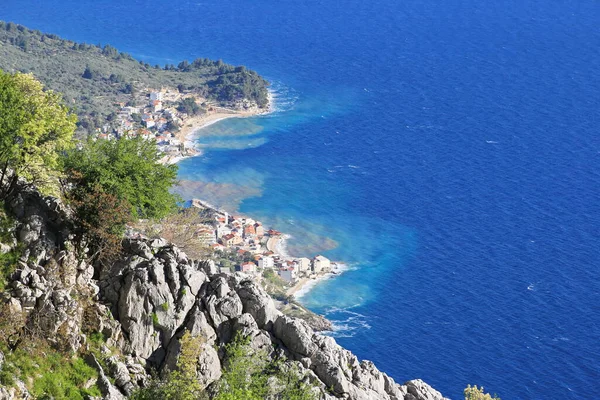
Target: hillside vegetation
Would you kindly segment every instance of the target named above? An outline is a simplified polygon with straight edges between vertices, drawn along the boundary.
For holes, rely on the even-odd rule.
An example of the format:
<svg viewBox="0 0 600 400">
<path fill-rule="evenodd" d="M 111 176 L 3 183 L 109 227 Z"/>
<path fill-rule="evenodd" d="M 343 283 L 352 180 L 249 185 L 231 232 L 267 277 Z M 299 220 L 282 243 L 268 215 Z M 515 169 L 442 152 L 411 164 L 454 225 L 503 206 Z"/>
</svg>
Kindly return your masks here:
<svg viewBox="0 0 600 400">
<path fill-rule="evenodd" d="M 0 21 L 0 69 L 9 72 L 31 72 L 47 87 L 63 94 L 67 105 L 75 110 L 79 118 L 78 129 L 80 133 L 93 131 L 115 117 L 116 103 L 141 104 L 146 101 L 143 94 L 137 93 L 143 89 L 177 88 L 181 92 L 192 93 L 222 106 L 239 109 L 255 106 L 262 108 L 268 105 L 267 81 L 254 72 L 242 66 L 235 66 L 216 61 L 200 58 L 192 62 L 183 61 L 177 65 L 155 66 L 139 61 L 109 45 L 94 45 L 78 43 L 12 23 Z"/>
</svg>

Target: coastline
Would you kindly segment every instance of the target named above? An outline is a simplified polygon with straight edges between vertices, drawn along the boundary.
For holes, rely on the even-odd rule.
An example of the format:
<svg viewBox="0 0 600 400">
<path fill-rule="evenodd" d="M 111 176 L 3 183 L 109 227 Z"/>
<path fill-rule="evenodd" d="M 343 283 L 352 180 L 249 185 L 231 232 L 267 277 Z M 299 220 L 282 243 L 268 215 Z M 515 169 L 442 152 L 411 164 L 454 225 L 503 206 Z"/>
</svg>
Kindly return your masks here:
<svg viewBox="0 0 600 400">
<path fill-rule="evenodd" d="M 270 89 L 268 92 L 268 106 L 264 109 L 256 107 L 243 111 L 214 106 L 211 108 L 215 111 L 210 111 L 205 114 L 188 118 L 184 122 L 184 124 L 175 136 L 184 146 L 181 154 L 175 155 L 168 155 L 159 161 L 165 164 L 175 164 L 187 158 L 203 155 L 203 151 L 196 146 L 195 141 L 199 136 L 198 131 L 223 120 L 231 118 L 247 118 L 270 114 L 275 111 L 274 97 L 273 93 Z"/>
<path fill-rule="evenodd" d="M 307 278 L 303 278 L 300 280 L 287 291 L 287 296 L 292 296 L 298 301 L 304 296 L 309 293 L 312 289 L 320 283 L 327 280 L 331 279 L 342 274 L 350 269 L 349 265 L 339 262 L 332 262 L 335 266 L 335 271 L 324 274 L 318 275 L 315 277 Z"/>
<path fill-rule="evenodd" d="M 275 111 L 275 97 L 273 92 L 269 90 L 269 104 L 265 110 L 256 108 L 246 111 L 239 111 L 217 107 L 213 107 L 213 111 L 199 116 L 188 118 L 183 126 L 176 136 L 184 145 L 184 154 L 168 157 L 164 162 L 168 164 L 175 164 L 189 157 L 201 156 L 203 152 L 196 147 L 195 141 L 199 136 L 198 131 L 223 120 L 230 118 L 245 118 L 269 114 Z M 300 299 L 321 282 L 339 275 L 349 269 L 346 264 L 339 262 L 332 262 L 333 271 L 315 274 L 308 277 L 301 277 L 286 290 L 286 295 L 296 300 Z M 293 237 L 288 234 L 283 233 L 269 238 L 265 244 L 266 248 L 282 259 L 289 260 L 295 259 L 287 251 L 286 241 Z M 209 208 L 221 213 L 226 213 L 227 211 L 219 208 L 203 200 L 192 198 L 189 202 L 190 206 Z M 186 154 L 190 149 L 193 154 Z"/>
</svg>

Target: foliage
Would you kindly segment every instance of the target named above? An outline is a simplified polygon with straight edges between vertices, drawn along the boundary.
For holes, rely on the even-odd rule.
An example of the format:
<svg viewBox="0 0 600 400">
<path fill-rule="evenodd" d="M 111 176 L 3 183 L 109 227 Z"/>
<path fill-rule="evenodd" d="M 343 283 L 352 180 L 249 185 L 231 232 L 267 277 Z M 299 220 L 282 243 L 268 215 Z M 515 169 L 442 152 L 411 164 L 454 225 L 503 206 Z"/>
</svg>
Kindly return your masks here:
<svg viewBox="0 0 600 400">
<path fill-rule="evenodd" d="M 18 249 L 14 249 L 6 253 L 0 253 L 0 291 L 3 291 L 10 277 L 16 269 L 17 263 L 20 256 L 20 252 Z"/>
<path fill-rule="evenodd" d="M 249 344 L 249 338 L 243 336 L 238 333 L 232 342 L 226 345 L 225 349 L 227 361 L 224 372 L 219 382 L 218 393 L 214 400 L 236 400 L 243 399 L 254 400 L 265 399 L 268 393 L 268 375 L 263 373 L 267 366 L 267 358 L 265 353 L 252 354 Z"/>
<path fill-rule="evenodd" d="M 196 102 L 194 98 L 188 97 L 183 99 L 182 99 L 177 107 L 177 110 L 183 113 L 185 113 L 191 116 L 199 114 L 201 111 L 201 109 Z"/>
<path fill-rule="evenodd" d="M 215 80 L 208 83 L 209 86 L 215 94 L 217 99 L 223 101 L 240 100 L 246 98 L 254 99 L 260 107 L 265 107 L 268 103 L 268 93 L 260 88 L 260 83 L 263 79 L 259 75 L 252 71 L 240 70 L 234 73 L 221 75 Z"/>
<path fill-rule="evenodd" d="M 4 288 L 9 278 L 16 268 L 17 262 L 22 250 L 18 244 L 16 247 L 5 253 L 0 252 L 0 291 L 4 290 Z M 15 223 L 13 218 L 8 215 L 4 208 L 4 203 L 0 201 L 0 243 L 11 246 L 15 239 L 14 231 Z M 3 321 L 0 319 L 0 327 Z M 2 341 L 1 336 L 0 341 Z"/>
<path fill-rule="evenodd" d="M 288 297 L 286 293 L 289 287 L 288 283 L 279 276 L 271 269 L 265 269 L 262 275 L 263 279 L 262 284 L 266 291 L 274 298 L 281 301 L 287 301 Z"/>
<path fill-rule="evenodd" d="M 55 350 L 42 341 L 28 343 L 25 347 L 10 351 L 4 347 L 0 348 L 4 351 L 6 359 L 0 375 L 0 383 L 7 386 L 13 385 L 16 377 L 25 382 L 28 389 L 33 396 L 38 399 L 53 399 L 57 400 L 76 399 L 84 399 L 90 396 L 100 396 L 101 394 L 95 384 L 89 385 L 89 381 L 94 382 L 97 378 L 97 373 L 95 369 L 85 363 L 83 359 L 79 357 L 66 355 Z"/>
<path fill-rule="evenodd" d="M 191 258 L 196 259 L 205 259 L 209 254 L 209 248 L 198 235 L 198 230 L 204 228 L 210 227 L 214 222 L 214 211 L 210 209 L 200 209 L 193 207 L 179 209 L 177 212 L 168 215 L 158 221 L 144 221 L 136 223 L 135 227 L 145 235 L 152 238 L 163 238 L 176 245 Z"/>
<path fill-rule="evenodd" d="M 106 192 L 100 184 L 95 184 L 90 187 L 85 186 L 81 173 L 72 170 L 68 182 L 72 189 L 66 192 L 65 196 L 74 210 L 74 219 L 78 228 L 79 240 L 85 239 L 87 244 L 93 251 L 92 258 L 99 257 L 99 259 L 109 261 L 120 254 L 122 237 L 125 225 L 132 220 L 131 205 L 128 201 Z"/>
<path fill-rule="evenodd" d="M 193 337 L 187 330 L 180 340 L 181 350 L 177 364 L 177 369 L 169 373 L 165 379 L 153 379 L 149 386 L 135 392 L 131 397 L 132 400 L 153 400 L 157 399 L 172 400 L 196 400 L 204 397 L 204 391 L 196 376 L 197 372 L 197 362 L 202 350 L 203 341 L 201 337 Z"/>
<path fill-rule="evenodd" d="M 25 324 L 25 315 L 21 312 L 17 312 L 10 308 L 9 304 L 2 301 L 0 304 L 0 344 L 9 347 L 17 342 Z"/>
<path fill-rule="evenodd" d="M 142 98 L 134 89 L 134 85 L 139 88 L 181 88 L 197 95 L 228 104 L 240 100 L 240 95 L 262 106 L 266 105 L 268 83 L 255 72 L 216 61 L 201 58 L 191 62 L 182 62 L 178 66 L 168 65 L 161 69 L 153 68 L 108 45 L 100 46 L 72 42 L 51 34 L 44 34 L 15 24 L 0 22 L 0 68 L 13 72 L 31 72 L 51 89 L 63 93 L 69 104 L 77 104 L 78 108 L 80 134 L 89 133 L 106 123 L 106 116 L 115 110 L 115 103 L 139 102 Z"/>
<path fill-rule="evenodd" d="M 262 400 L 266 398 L 270 399 L 293 400 L 316 400 L 316 396 L 312 393 L 313 386 L 305 382 L 304 378 L 295 364 L 287 363 L 285 359 L 269 360 L 265 352 L 257 352 L 252 349 L 249 343 L 249 338 L 245 337 L 238 332 L 233 341 L 225 346 L 226 362 L 221 379 L 215 383 L 216 394 L 210 398 L 217 400 Z M 181 348 L 176 370 L 171 372 L 163 379 L 153 379 L 147 387 L 138 390 L 132 395 L 131 400 L 152 400 L 156 399 L 179 400 L 198 400 L 207 398 L 207 394 L 197 381 L 197 364 L 204 342 L 198 337 L 194 338 L 187 331 L 180 340 Z"/>
<path fill-rule="evenodd" d="M 92 195 L 96 193 L 115 196 L 118 201 L 127 202 L 131 207 L 131 216 L 145 218 L 162 218 L 176 209 L 177 198 L 168 191 L 176 181 L 177 171 L 177 165 L 163 165 L 158 162 L 159 155 L 153 142 L 137 138 L 125 138 L 115 141 L 88 141 L 86 145 L 81 148 L 70 151 L 64 158 L 64 168 L 71 174 L 80 174 L 76 180 L 77 190 Z M 83 194 L 78 196 L 83 199 Z"/>
<path fill-rule="evenodd" d="M 76 117 L 63 105 L 61 95 L 50 91 L 44 91 L 43 85 L 30 74 L 8 74 L 0 71 L 0 167 L 1 171 L 0 182 L 3 182 L 9 171 L 12 171 L 11 181 L 3 189 L 2 196 L 7 196 L 13 188 L 20 176 L 47 193 L 56 193 L 59 173 L 59 152 L 69 149 L 75 128 Z"/>
<path fill-rule="evenodd" d="M 493 397 L 489 394 L 485 393 L 483 386 L 478 389 L 477 385 L 472 386 L 468 385 L 464 392 L 465 400 L 501 400 L 495 393 Z"/>
<path fill-rule="evenodd" d="M 291 400 L 307 400 L 316 399 L 310 384 L 306 383 L 298 368 L 282 359 L 270 360 L 264 352 L 257 352 L 250 347 L 249 338 L 242 335 L 238 332 L 233 341 L 225 347 L 227 362 L 222 376 L 218 384 L 218 393 L 213 399 L 220 400 L 261 400 L 267 398 Z"/>
</svg>

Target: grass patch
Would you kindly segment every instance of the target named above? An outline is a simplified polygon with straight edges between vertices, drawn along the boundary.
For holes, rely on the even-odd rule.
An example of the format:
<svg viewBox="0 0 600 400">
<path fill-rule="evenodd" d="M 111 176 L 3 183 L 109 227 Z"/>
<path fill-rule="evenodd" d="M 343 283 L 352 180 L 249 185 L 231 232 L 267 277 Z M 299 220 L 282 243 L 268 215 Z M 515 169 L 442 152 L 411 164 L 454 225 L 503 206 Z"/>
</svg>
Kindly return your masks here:
<svg viewBox="0 0 600 400">
<path fill-rule="evenodd" d="M 89 381 L 97 379 L 97 371 L 92 367 L 86 364 L 82 358 L 74 356 L 70 357 L 55 350 L 44 344 L 38 343 L 12 352 L 3 350 L 6 357 L 5 364 L 0 372 L 0 383 L 8 387 L 13 386 L 17 378 L 26 383 L 27 388 L 34 398 L 60 400 L 65 399 L 82 400 L 89 396 L 102 396 L 95 384 L 85 388 Z"/>
</svg>

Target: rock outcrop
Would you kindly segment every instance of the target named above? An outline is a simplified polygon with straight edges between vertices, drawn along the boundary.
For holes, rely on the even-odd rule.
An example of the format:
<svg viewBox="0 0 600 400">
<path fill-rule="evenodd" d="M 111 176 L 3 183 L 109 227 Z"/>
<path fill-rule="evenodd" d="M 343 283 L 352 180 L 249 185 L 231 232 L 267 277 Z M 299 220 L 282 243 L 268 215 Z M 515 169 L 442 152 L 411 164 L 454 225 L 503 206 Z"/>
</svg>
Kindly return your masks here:
<svg viewBox="0 0 600 400">
<path fill-rule="evenodd" d="M 116 262 L 103 266 L 91 266 L 80 252 L 73 250 L 69 210 L 54 199 L 40 196 L 36 191 L 24 189 L 8 204 L 17 221 L 15 233 L 24 250 L 4 301 L 17 312 L 25 314 L 28 321 L 35 321 L 35 326 L 56 344 L 75 351 L 85 345 L 87 334 L 102 331 L 108 345 L 119 349 L 120 357 L 108 354 L 102 365 L 95 359 L 89 362 L 99 370 L 98 384 L 107 400 L 125 398 L 148 380 L 148 372 L 152 367 L 164 372 L 174 369 L 181 350 L 181 339 L 186 330 L 194 337 L 202 337 L 202 351 L 197 361 L 197 377 L 202 384 L 208 386 L 220 378 L 224 355 L 223 348 L 239 332 L 250 338 L 251 347 L 269 354 L 282 353 L 315 383 L 322 399 L 442 400 L 442 395 L 420 380 L 412 381 L 400 385 L 368 361 L 361 361 L 349 351 L 339 346 L 334 339 L 317 333 L 304 321 L 283 315 L 275 306 L 269 295 L 248 276 L 241 274 L 219 274 L 213 262 L 191 260 L 176 247 L 161 239 L 126 239 L 124 245 L 124 255 Z M 0 391 L 0 398 L 12 398 L 8 395 Z"/>
</svg>

